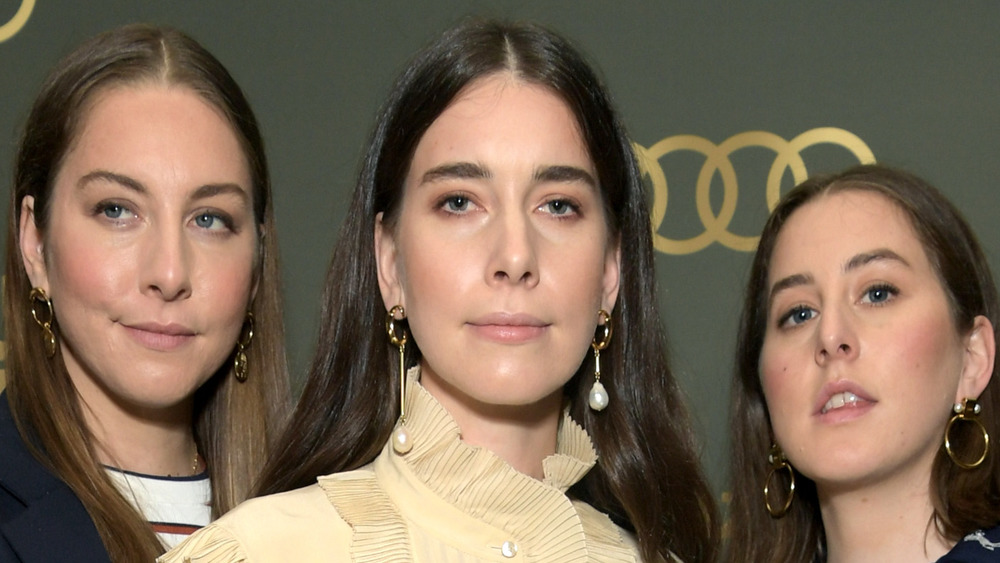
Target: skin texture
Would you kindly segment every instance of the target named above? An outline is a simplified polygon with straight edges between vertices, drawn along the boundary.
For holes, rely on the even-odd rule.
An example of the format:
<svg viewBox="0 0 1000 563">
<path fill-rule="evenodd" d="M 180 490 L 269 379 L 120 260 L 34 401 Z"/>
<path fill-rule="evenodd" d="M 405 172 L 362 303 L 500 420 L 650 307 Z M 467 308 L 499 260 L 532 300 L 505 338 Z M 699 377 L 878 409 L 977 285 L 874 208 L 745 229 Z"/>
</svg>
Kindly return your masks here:
<svg viewBox="0 0 1000 563">
<path fill-rule="evenodd" d="M 816 481 L 831 560 L 933 560 L 949 547 L 927 526 L 931 513 L 929 485 L 932 462 L 941 445 L 952 405 L 963 398 L 979 396 L 989 379 L 994 356 L 992 327 L 984 317 L 977 317 L 971 332 L 960 335 L 954 323 L 947 295 L 907 217 L 889 199 L 871 192 L 849 190 L 823 195 L 793 213 L 778 238 L 769 273 L 771 300 L 760 365 L 764 389 L 776 439 L 797 471 Z M 859 398 L 839 409 L 826 409 L 827 400 L 847 390 Z"/>
<path fill-rule="evenodd" d="M 404 305 L 410 330 L 423 355 L 422 383 L 457 420 L 466 441 L 486 446 L 526 473 L 541 476 L 541 459 L 555 450 L 555 432 L 561 406 L 561 389 L 579 367 L 588 352 L 598 323 L 597 309 L 612 310 L 618 290 L 618 248 L 609 238 L 594 168 L 569 108 L 550 91 L 520 82 L 506 72 L 476 81 L 439 116 L 418 143 L 406 181 L 401 210 L 391 233 L 379 221 L 376 232 L 380 285 L 386 305 Z"/>
<path fill-rule="evenodd" d="M 194 449 L 190 419 L 193 393 L 214 373 L 232 352 L 252 294 L 257 235 L 253 218 L 249 171 L 237 138 L 223 118 L 190 89 L 150 84 L 109 90 L 97 95 L 55 179 L 47 233 L 35 228 L 33 198 L 26 197 L 21 212 L 22 255 L 32 283 L 46 290 L 54 304 L 62 354 L 105 463 L 146 473 L 190 474 Z"/>
</svg>

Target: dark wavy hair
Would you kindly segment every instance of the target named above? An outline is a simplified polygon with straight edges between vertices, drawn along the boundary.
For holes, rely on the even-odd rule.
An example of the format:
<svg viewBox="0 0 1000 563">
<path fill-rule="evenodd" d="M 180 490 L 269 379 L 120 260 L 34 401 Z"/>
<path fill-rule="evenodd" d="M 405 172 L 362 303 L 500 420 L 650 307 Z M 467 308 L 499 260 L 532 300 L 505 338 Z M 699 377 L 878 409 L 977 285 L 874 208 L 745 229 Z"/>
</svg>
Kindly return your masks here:
<svg viewBox="0 0 1000 563">
<path fill-rule="evenodd" d="M 746 291 L 737 345 L 735 379 L 733 383 L 732 447 L 732 501 L 729 509 L 731 538 L 727 560 L 735 562 L 813 562 L 824 558 L 826 544 L 815 483 L 797 472 L 794 499 L 788 513 L 781 519 L 772 518 L 764 507 L 763 488 L 770 467 L 767 457 L 774 436 L 760 380 L 759 365 L 769 305 L 769 267 L 774 249 L 783 226 L 795 211 L 824 194 L 855 190 L 880 194 L 899 208 L 908 218 L 945 290 L 956 328 L 962 335 L 971 330 L 976 316 L 983 315 L 996 328 L 1000 327 L 1000 304 L 988 263 L 972 230 L 956 208 L 935 187 L 908 173 L 879 165 L 863 165 L 836 175 L 810 178 L 789 192 L 778 204 L 765 225 L 753 263 Z M 976 529 L 993 527 L 1000 523 L 1000 457 L 993 448 L 979 467 L 966 471 L 952 462 L 942 446 L 934 461 L 930 484 L 934 527 L 946 538 L 955 542 Z M 992 378 L 979 398 L 984 414 L 978 418 L 992 436 L 1000 436 L 1000 384 L 994 383 L 998 367 L 995 363 Z M 974 425 L 958 425 L 952 432 L 953 447 L 961 458 L 975 458 L 982 444 Z M 789 482 L 775 478 L 772 487 L 786 490 Z"/>
<path fill-rule="evenodd" d="M 386 442 L 398 416 L 398 385 L 394 385 L 393 353 L 384 328 L 386 311 L 377 282 L 373 235 L 378 212 L 390 219 L 400 206 L 405 176 L 419 140 L 439 115 L 475 81 L 497 73 L 511 73 L 519 80 L 545 87 L 566 102 L 575 117 L 595 167 L 611 236 L 622 244 L 619 303 L 612 314 L 616 335 L 605 353 L 610 407 L 596 416 L 587 406 L 588 387 L 579 382 L 594 370 L 589 356 L 564 390 L 572 402 L 571 415 L 591 434 L 601 461 L 569 494 L 607 513 L 619 524 L 636 532 L 645 560 L 668 559 L 671 552 L 690 562 L 713 560 L 717 549 L 716 513 L 711 492 L 702 474 L 685 407 L 665 354 L 666 342 L 658 313 L 647 194 L 628 138 L 598 77 L 577 50 L 561 37 L 536 25 L 467 20 L 452 28 L 416 56 L 396 82 L 377 119 L 326 280 L 318 349 L 301 399 L 281 446 L 265 470 L 260 494 L 275 493 L 314 483 L 318 475 L 356 468 L 374 460 Z M 419 360 L 419 349 L 407 347 L 409 366 Z"/>
<path fill-rule="evenodd" d="M 193 39 L 176 30 L 136 24 L 105 32 L 83 43 L 57 65 L 45 81 L 25 124 L 15 163 L 14 182 L 9 204 L 3 317 L 8 349 L 6 363 L 7 395 L 17 427 L 36 457 L 74 490 L 91 517 L 113 562 L 152 561 L 163 549 L 148 523 L 115 488 L 98 461 L 76 392 L 59 351 L 53 358 L 46 357 L 27 297 L 32 287 L 22 261 L 18 230 L 22 200 L 29 195 L 35 199 L 35 224 L 44 237 L 50 220 L 51 196 L 56 176 L 96 96 L 112 88 L 142 84 L 167 84 L 191 89 L 228 121 L 247 161 L 252 184 L 253 213 L 258 236 L 256 273 L 257 293 L 249 307 L 255 318 L 255 336 L 247 352 L 251 373 L 246 383 L 237 383 L 231 373 L 231 357 L 195 394 L 194 431 L 198 449 L 206 460 L 212 484 L 212 513 L 216 518 L 249 496 L 255 474 L 247 469 L 261 466 L 288 408 L 288 377 L 285 359 L 279 270 L 269 175 L 258 123 L 241 89 L 221 63 Z M 59 306 L 55 307 L 55 330 L 58 336 Z"/>
</svg>

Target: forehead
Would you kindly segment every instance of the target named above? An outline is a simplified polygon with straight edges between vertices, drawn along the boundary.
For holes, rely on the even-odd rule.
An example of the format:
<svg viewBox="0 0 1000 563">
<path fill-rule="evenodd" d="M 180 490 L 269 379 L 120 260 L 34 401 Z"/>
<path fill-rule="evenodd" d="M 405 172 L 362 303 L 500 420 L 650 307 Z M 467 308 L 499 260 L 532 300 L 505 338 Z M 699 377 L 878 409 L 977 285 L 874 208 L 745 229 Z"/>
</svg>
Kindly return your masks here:
<svg viewBox="0 0 1000 563">
<path fill-rule="evenodd" d="M 575 115 L 563 99 L 550 88 L 521 80 L 507 71 L 477 79 L 464 88 L 434 121 L 419 141 L 414 157 L 415 161 L 431 153 L 439 158 L 466 157 L 469 152 L 478 151 L 487 156 L 494 156 L 496 151 L 502 149 L 506 158 L 563 159 L 569 158 L 590 164 L 590 158 Z"/>
<path fill-rule="evenodd" d="M 914 266 L 931 267 L 923 243 L 906 212 L 895 202 L 880 193 L 866 190 L 847 189 L 821 194 L 795 211 L 786 221 L 777 238 L 769 269 L 771 283 L 777 278 L 804 270 L 840 269 L 856 254 L 886 247 L 899 254 Z"/>
<path fill-rule="evenodd" d="M 93 94 L 84 108 L 77 130 L 62 164 L 83 159 L 85 165 L 120 166 L 141 170 L 156 170 L 158 166 L 183 163 L 209 176 L 220 175 L 239 178 L 241 182 L 249 182 L 249 167 L 243 147 L 235 131 L 222 112 L 189 87 L 154 82 L 107 87 Z"/>
</svg>

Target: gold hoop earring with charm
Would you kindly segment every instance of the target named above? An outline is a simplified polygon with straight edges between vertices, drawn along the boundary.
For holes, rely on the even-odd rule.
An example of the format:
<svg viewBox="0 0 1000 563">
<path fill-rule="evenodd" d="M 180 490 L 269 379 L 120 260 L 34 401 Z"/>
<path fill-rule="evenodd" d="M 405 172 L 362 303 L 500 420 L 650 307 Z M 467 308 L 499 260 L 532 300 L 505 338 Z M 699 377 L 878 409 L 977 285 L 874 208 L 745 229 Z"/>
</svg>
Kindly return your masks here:
<svg viewBox="0 0 1000 563">
<path fill-rule="evenodd" d="M 51 358 L 54 357 L 56 350 L 56 339 L 52 327 L 54 320 L 54 312 L 51 300 L 46 293 L 41 287 L 34 287 L 29 294 L 29 299 L 31 306 L 31 313 L 34 320 L 42 330 L 42 337 L 47 357 Z M 44 308 L 38 307 L 40 303 Z"/>
<path fill-rule="evenodd" d="M 393 450 L 400 455 L 408 453 L 412 448 L 411 438 L 406 428 L 406 410 L 405 391 L 406 386 L 405 355 L 405 348 L 408 338 L 406 330 L 401 326 L 397 332 L 396 323 L 405 319 L 405 311 L 402 305 L 396 305 L 391 308 L 386 319 L 386 329 L 391 344 L 397 347 L 399 352 L 400 407 L 400 415 L 396 427 L 393 432 L 392 439 Z M 395 319 L 398 312 L 400 319 Z"/>
<path fill-rule="evenodd" d="M 611 317 L 605 310 L 601 309 L 598 314 L 603 324 L 598 324 L 598 331 L 600 331 L 600 339 L 596 334 L 591 346 L 594 352 L 595 364 L 595 379 L 589 393 L 589 405 L 592 410 L 601 411 L 605 409 L 609 403 L 609 396 L 604 386 L 601 382 L 600 351 L 605 349 L 610 342 L 612 333 Z"/>
<path fill-rule="evenodd" d="M 985 459 L 989 451 L 989 436 L 988 432 L 978 417 L 981 412 L 981 405 L 974 399 L 968 398 L 959 403 L 954 404 L 953 409 L 954 414 L 950 419 L 946 427 L 944 439 L 944 446 L 947 453 L 954 463 L 964 469 L 971 469 L 979 466 Z M 975 461 L 968 463 L 960 460 L 954 451 L 950 437 L 952 430 L 956 423 L 962 421 L 971 423 L 977 426 L 983 437 L 983 450 L 981 454 Z"/>
<path fill-rule="evenodd" d="M 254 335 L 254 318 L 251 312 L 247 312 L 246 318 L 243 324 L 237 343 L 237 348 L 234 359 L 233 368 L 235 377 L 238 382 L 242 383 L 246 381 L 248 377 L 249 371 L 248 359 L 245 352 L 250 345 Z"/>
<path fill-rule="evenodd" d="M 788 511 L 794 498 L 795 484 L 794 470 L 792 468 L 780 447 L 773 442 L 768 457 L 768 461 L 771 467 L 767 476 L 763 490 L 764 494 L 765 507 L 772 517 L 777 518 L 782 518 Z M 782 506 L 777 507 L 771 505 L 769 496 L 771 481 L 778 472 L 783 470 L 788 472 L 789 480 L 789 484 L 787 496 Z"/>
</svg>

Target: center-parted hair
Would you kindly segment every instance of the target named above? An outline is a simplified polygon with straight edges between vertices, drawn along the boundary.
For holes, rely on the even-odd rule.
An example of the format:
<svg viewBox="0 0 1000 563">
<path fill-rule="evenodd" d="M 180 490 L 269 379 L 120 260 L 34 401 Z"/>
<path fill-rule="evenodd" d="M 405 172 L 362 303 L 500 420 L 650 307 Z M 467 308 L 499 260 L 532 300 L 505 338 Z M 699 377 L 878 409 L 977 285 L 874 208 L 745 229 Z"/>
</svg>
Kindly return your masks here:
<svg viewBox="0 0 1000 563">
<path fill-rule="evenodd" d="M 898 207 L 909 220 L 948 298 L 954 328 L 966 335 L 972 328 L 976 316 L 985 316 L 997 331 L 1000 326 L 1000 305 L 989 265 L 972 230 L 956 208 L 930 184 L 911 174 L 879 165 L 863 165 L 835 175 L 808 179 L 785 195 L 767 220 L 754 258 L 744 300 L 737 345 L 733 395 L 731 471 L 733 488 L 729 516 L 730 544 L 726 560 L 736 562 L 808 563 L 820 560 L 827 549 L 815 484 L 797 471 L 794 498 L 788 513 L 780 519 L 771 517 L 765 507 L 763 490 L 770 468 L 767 457 L 774 437 L 760 379 L 759 365 L 769 310 L 769 270 L 777 240 L 785 223 L 797 210 L 825 194 L 857 190 L 881 195 Z M 930 525 L 952 542 L 977 529 L 995 527 L 1000 521 L 1000 457 L 993 447 L 982 464 L 974 469 L 962 469 L 952 462 L 942 446 L 934 461 L 929 485 L 934 512 Z M 984 413 L 978 418 L 992 437 L 1000 436 L 1000 384 L 996 383 L 998 364 L 994 364 L 992 379 L 978 399 Z M 982 446 L 976 425 L 962 424 L 953 429 L 951 438 L 960 457 L 975 459 Z M 783 475 L 772 480 L 771 487 L 786 489 L 788 484 Z"/>
<path fill-rule="evenodd" d="M 164 550 L 146 521 L 115 488 L 98 461 L 93 434 L 87 429 L 79 399 L 60 353 L 48 359 L 27 298 L 32 287 L 22 261 L 19 240 L 19 222 L 22 199 L 34 197 L 36 227 L 46 237 L 54 183 L 66 155 L 76 141 L 95 98 L 110 89 L 150 85 L 190 89 L 225 119 L 240 145 L 250 175 L 255 227 L 259 235 L 254 272 L 258 293 L 248 306 L 255 319 L 255 336 L 247 352 L 251 375 L 245 383 L 236 382 L 231 372 L 232 358 L 224 360 L 217 373 L 196 392 L 193 427 L 198 450 L 206 461 L 212 484 L 212 513 L 215 518 L 246 499 L 287 409 L 288 389 L 276 238 L 269 176 L 263 144 L 255 116 L 241 89 L 223 65 L 196 41 L 177 30 L 138 24 L 111 30 L 86 41 L 57 64 L 44 83 L 25 124 L 15 162 L 14 183 L 9 202 L 3 318 L 8 349 L 6 363 L 7 395 L 18 430 L 37 458 L 73 489 L 91 517 L 113 562 L 149 561 Z M 58 339 L 58 296 L 54 296 L 56 322 L 54 328 Z"/>
<path fill-rule="evenodd" d="M 616 336 L 603 353 L 602 377 L 611 399 L 608 409 L 596 414 L 587 407 L 588 387 L 580 379 L 593 376 L 593 359 L 589 354 L 565 389 L 573 416 L 592 436 L 600 462 L 568 493 L 609 514 L 619 525 L 636 532 L 645 561 L 666 560 L 671 552 L 689 562 L 714 560 L 718 542 L 714 502 L 700 468 L 686 410 L 666 357 L 666 339 L 656 307 L 657 298 L 647 195 L 627 136 L 597 75 L 577 50 L 559 35 L 535 25 L 468 20 L 444 33 L 411 61 L 394 85 L 375 122 L 346 219 L 335 248 L 324 291 L 318 348 L 299 404 L 278 453 L 268 464 L 259 493 L 269 494 L 309 485 L 320 475 L 354 469 L 374 460 L 383 448 L 398 417 L 399 392 L 393 360 L 396 349 L 390 345 L 384 326 L 387 308 L 379 292 L 374 247 L 375 221 L 379 212 L 390 226 L 399 212 L 407 172 L 419 140 L 441 113 L 475 81 L 499 73 L 509 73 L 522 82 L 544 87 L 562 99 L 572 111 L 595 169 L 611 240 L 621 244 L 621 284 L 617 306 L 611 314 Z M 407 346 L 408 366 L 420 360 L 418 346 Z"/>
</svg>

